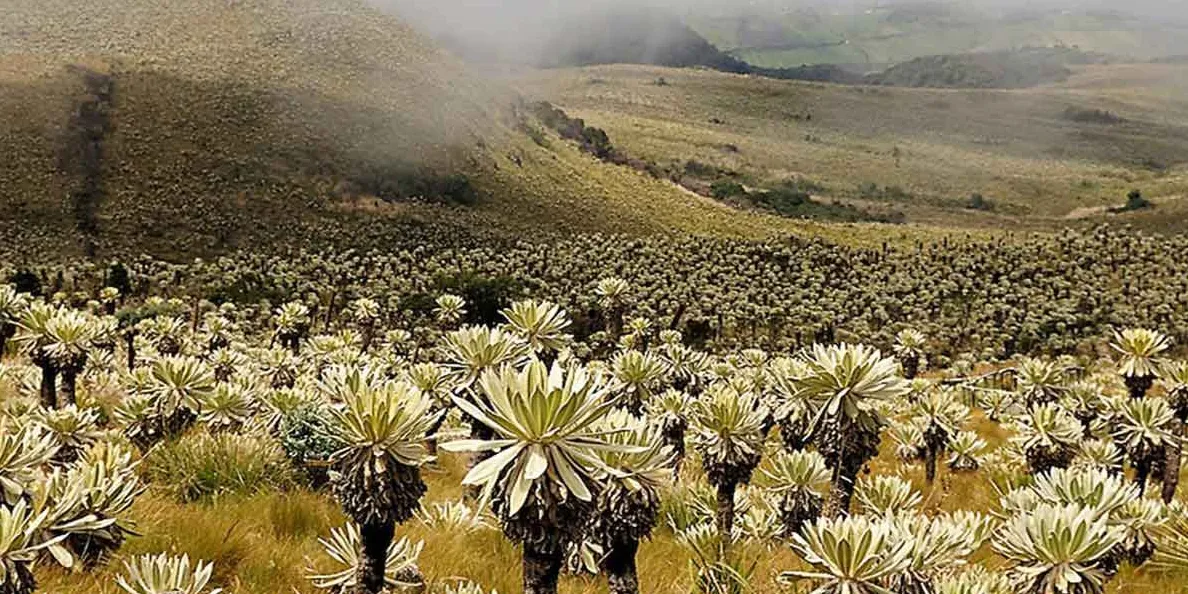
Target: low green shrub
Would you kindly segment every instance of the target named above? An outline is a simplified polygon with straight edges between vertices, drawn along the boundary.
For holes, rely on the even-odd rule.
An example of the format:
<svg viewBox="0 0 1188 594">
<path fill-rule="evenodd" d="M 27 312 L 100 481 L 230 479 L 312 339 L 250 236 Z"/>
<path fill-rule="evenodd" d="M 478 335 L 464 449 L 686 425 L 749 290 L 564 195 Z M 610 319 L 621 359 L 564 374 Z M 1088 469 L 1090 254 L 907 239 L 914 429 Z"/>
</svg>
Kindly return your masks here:
<svg viewBox="0 0 1188 594">
<path fill-rule="evenodd" d="M 329 459 L 337 447 L 337 443 L 332 436 L 329 415 L 321 406 L 304 406 L 290 412 L 283 417 L 279 433 L 283 450 L 297 472 L 308 486 L 317 489 L 328 482 L 328 467 L 321 464 Z"/>
<path fill-rule="evenodd" d="M 1125 123 L 1125 119 L 1117 115 L 1112 112 L 1100 109 L 1092 109 L 1080 108 L 1069 106 L 1064 112 L 1064 118 L 1074 122 L 1110 125 Z"/>
<path fill-rule="evenodd" d="M 756 203 L 771 209 L 780 214 L 786 216 L 798 214 L 800 207 L 812 203 L 811 195 L 794 187 L 780 187 L 769 191 L 759 193 L 755 195 Z"/>
<path fill-rule="evenodd" d="M 741 196 L 746 196 L 748 191 L 740 184 L 731 180 L 719 180 L 712 184 L 710 190 L 712 196 L 717 199 L 726 199 Z"/>
<path fill-rule="evenodd" d="M 912 200 L 915 196 L 911 192 L 899 186 L 892 185 L 881 187 L 876 183 L 870 182 L 858 185 L 858 193 L 859 197 L 870 200 L 899 201 Z"/>
<path fill-rule="evenodd" d="M 1129 192 L 1127 198 L 1127 202 L 1124 206 L 1110 209 L 1114 213 L 1121 213 L 1130 212 L 1152 208 L 1154 205 L 1147 199 L 1143 195 L 1141 190 L 1136 189 Z"/>
<path fill-rule="evenodd" d="M 183 502 L 206 501 L 229 495 L 247 495 L 270 489 L 286 488 L 294 483 L 294 472 L 279 443 L 270 437 L 251 434 L 224 434 L 214 435 L 204 432 L 190 433 L 175 441 L 163 443 L 148 454 L 144 466 L 148 479 L 156 486 Z"/>
<path fill-rule="evenodd" d="M 966 205 L 967 209 L 983 211 L 994 211 L 994 204 L 979 193 L 973 193 L 969 198 Z"/>
</svg>

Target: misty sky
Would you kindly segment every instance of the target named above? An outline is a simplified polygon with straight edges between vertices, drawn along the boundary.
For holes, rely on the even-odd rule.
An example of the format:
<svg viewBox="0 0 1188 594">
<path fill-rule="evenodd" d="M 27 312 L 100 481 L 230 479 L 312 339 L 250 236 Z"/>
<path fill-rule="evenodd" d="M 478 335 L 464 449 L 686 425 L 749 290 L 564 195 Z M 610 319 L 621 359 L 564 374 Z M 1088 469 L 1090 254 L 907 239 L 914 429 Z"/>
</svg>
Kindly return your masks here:
<svg viewBox="0 0 1188 594">
<path fill-rule="evenodd" d="M 761 13 L 799 7 L 812 7 L 861 12 L 871 7 L 915 3 L 919 0 L 579 0 L 371 0 L 376 3 L 395 9 L 406 17 L 424 24 L 473 28 L 480 28 L 512 22 L 528 22 L 537 24 L 582 11 L 598 10 L 617 6 L 663 8 L 678 13 L 701 13 L 712 14 L 735 13 Z M 989 11 L 1056 8 L 1110 10 L 1188 21 L 1188 0 L 953 0 L 952 3 Z"/>
</svg>

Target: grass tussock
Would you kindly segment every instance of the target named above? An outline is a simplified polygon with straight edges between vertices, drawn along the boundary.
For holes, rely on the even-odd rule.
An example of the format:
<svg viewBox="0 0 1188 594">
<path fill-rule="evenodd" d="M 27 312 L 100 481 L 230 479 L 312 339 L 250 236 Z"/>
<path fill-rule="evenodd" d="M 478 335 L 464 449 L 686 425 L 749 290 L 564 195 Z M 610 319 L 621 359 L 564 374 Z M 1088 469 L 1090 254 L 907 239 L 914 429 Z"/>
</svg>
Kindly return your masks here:
<svg viewBox="0 0 1188 594">
<path fill-rule="evenodd" d="M 122 559 L 141 554 L 165 552 L 213 561 L 215 565 L 214 581 L 235 594 L 258 594 L 288 592 L 313 592 L 304 576 L 308 562 L 321 556 L 315 535 L 328 533 L 330 528 L 343 522 L 335 505 L 328 497 L 311 493 L 264 493 L 249 497 L 228 497 L 213 503 L 181 504 L 170 495 L 155 488 L 138 500 L 132 511 L 142 536 L 131 538 L 117 557 L 94 573 L 70 573 L 46 566 L 39 569 L 40 589 L 45 592 L 82 592 L 98 594 L 119 593 L 113 578 L 123 572 Z"/>
<path fill-rule="evenodd" d="M 206 501 L 233 495 L 249 495 L 263 491 L 291 486 L 294 481 L 294 472 L 279 444 L 270 437 L 250 434 L 222 434 L 214 435 L 204 432 L 194 432 L 174 441 L 161 444 L 147 454 L 144 466 L 147 477 L 165 492 L 182 502 Z"/>
</svg>

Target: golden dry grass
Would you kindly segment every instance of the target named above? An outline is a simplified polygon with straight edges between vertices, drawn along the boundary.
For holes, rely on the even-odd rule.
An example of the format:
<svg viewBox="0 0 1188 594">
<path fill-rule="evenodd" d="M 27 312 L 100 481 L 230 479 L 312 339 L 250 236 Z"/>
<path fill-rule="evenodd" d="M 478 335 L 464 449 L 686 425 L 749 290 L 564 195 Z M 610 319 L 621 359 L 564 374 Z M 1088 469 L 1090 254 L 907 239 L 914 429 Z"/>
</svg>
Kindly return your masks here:
<svg viewBox="0 0 1188 594">
<path fill-rule="evenodd" d="M 269 493 L 202 504 L 179 504 L 151 491 L 140 499 L 131 511 L 143 535 L 132 538 L 120 552 L 120 556 L 166 551 L 214 561 L 216 581 L 232 594 L 316 593 L 304 577 L 309 567 L 327 569 L 317 538 L 345 521 L 329 494 L 298 491 L 287 493 Z M 519 553 L 497 530 L 484 530 L 470 534 L 430 529 L 413 520 L 398 528 L 398 535 L 425 542 L 419 565 L 432 585 L 468 579 L 507 594 L 520 591 Z M 890 450 L 889 439 L 883 439 L 884 451 L 869 465 L 873 473 L 898 474 L 912 481 L 925 496 L 925 508 L 934 511 L 965 509 L 984 511 L 994 508 L 997 494 L 984 473 L 951 474 L 942 465 L 934 489 L 927 488 L 921 467 L 903 468 Z M 666 528 L 659 528 L 639 553 L 641 592 L 661 594 L 683 594 L 691 591 L 687 552 Z M 120 592 L 112 580 L 122 570 L 118 559 L 93 573 L 69 573 L 43 566 L 37 571 L 42 592 L 113 594 Z M 802 563 L 788 547 L 750 544 L 742 547 L 742 555 L 757 564 L 753 585 L 755 594 L 774 594 L 791 591 L 776 585 L 775 576 Z M 1126 568 L 1110 583 L 1109 594 L 1165 594 L 1188 593 L 1187 576 Z M 459 482 L 465 471 L 465 458 L 447 454 L 424 474 L 430 489 L 425 502 L 457 500 L 463 493 Z M 600 578 L 565 576 L 560 587 L 563 594 L 596 594 L 608 591 Z M 992 445 L 1000 445 L 1008 433 L 976 411 L 970 425 Z M 1002 570 L 1007 564 L 987 547 L 975 554 L 974 561 Z M 686 473 L 699 472 L 687 466 Z"/>
<path fill-rule="evenodd" d="M 822 184 L 826 196 L 862 204 L 856 188 L 863 183 L 903 187 L 914 197 L 880 204 L 883 208 L 904 211 L 912 222 L 944 226 L 1044 229 L 1068 224 L 1062 217 L 1077 209 L 1122 204 L 1129 189 L 1138 187 L 1157 203 L 1188 191 L 1188 169 L 1181 165 L 1188 143 L 1188 103 L 1180 82 L 1188 68 L 1175 65 L 1117 65 L 1085 68 L 1064 85 L 1015 91 L 903 89 L 859 87 L 772 80 L 702 71 L 623 66 L 527 72 L 515 80 L 527 95 L 550 100 L 606 130 L 614 142 L 633 155 L 665 164 L 697 161 L 740 173 L 751 183 L 769 184 L 800 175 Z M 1062 114 L 1067 107 L 1108 110 L 1128 119 L 1124 125 L 1108 126 L 1070 122 Z M 973 192 L 981 193 L 998 206 L 993 214 L 962 209 Z M 1152 169 L 1153 164 L 1171 166 L 1165 170 Z"/>
</svg>

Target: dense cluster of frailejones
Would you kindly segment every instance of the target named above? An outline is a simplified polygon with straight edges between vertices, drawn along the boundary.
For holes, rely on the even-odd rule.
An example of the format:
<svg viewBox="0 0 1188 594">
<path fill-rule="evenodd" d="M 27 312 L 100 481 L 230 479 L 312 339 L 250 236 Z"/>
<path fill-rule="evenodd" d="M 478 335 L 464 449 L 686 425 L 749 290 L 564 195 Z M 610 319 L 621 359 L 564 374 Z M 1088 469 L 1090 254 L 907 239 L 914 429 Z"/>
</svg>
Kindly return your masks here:
<svg viewBox="0 0 1188 594">
<path fill-rule="evenodd" d="M 1188 514 L 1177 496 L 1184 424 L 1188 419 L 1188 363 L 1174 360 L 1174 338 L 1184 337 L 1183 297 L 1169 271 L 1184 266 L 1156 249 L 1165 242 L 1106 233 L 1014 245 L 966 244 L 910 250 L 829 251 L 817 243 L 759 245 L 725 241 L 577 239 L 587 251 L 556 247 L 534 253 L 526 247 L 278 257 L 244 255 L 178 266 L 148 259 L 108 267 L 83 264 L 11 271 L 12 285 L 0 286 L 0 594 L 33 593 L 37 564 L 59 564 L 79 572 L 114 562 L 126 566 L 117 586 L 133 594 L 212 592 L 212 565 L 180 556 L 121 556 L 121 545 L 135 534 L 129 509 L 154 476 L 139 469 L 156 446 L 188 440 L 231 442 L 273 452 L 301 471 L 305 486 L 336 498 L 350 522 L 323 539 L 328 559 L 309 575 L 314 587 L 350 594 L 412 589 L 482 592 L 479 583 L 441 584 L 418 569 L 417 558 L 435 553 L 397 534 L 403 522 L 501 530 L 522 549 L 524 592 L 553 594 L 563 571 L 602 573 L 615 594 L 639 592 L 638 547 L 656 530 L 670 531 L 688 548 L 692 587 L 701 592 L 743 592 L 755 576 L 739 548 L 753 542 L 787 543 L 804 562 L 779 577 L 833 593 L 1099 593 L 1123 565 L 1188 567 Z M 929 490 L 942 464 L 952 473 L 983 473 L 1001 494 L 994 509 L 938 511 L 904 475 L 919 465 Z M 467 499 L 425 507 L 422 470 L 437 455 L 468 455 Z M 898 460 L 898 473 L 869 473 L 871 460 L 890 449 Z M 970 557 L 987 544 L 1002 571 L 990 572 Z M 993 444 L 973 420 L 999 425 L 1010 438 Z M 1109 329 L 1120 322 L 1144 322 L 1159 330 Z"/>
</svg>

